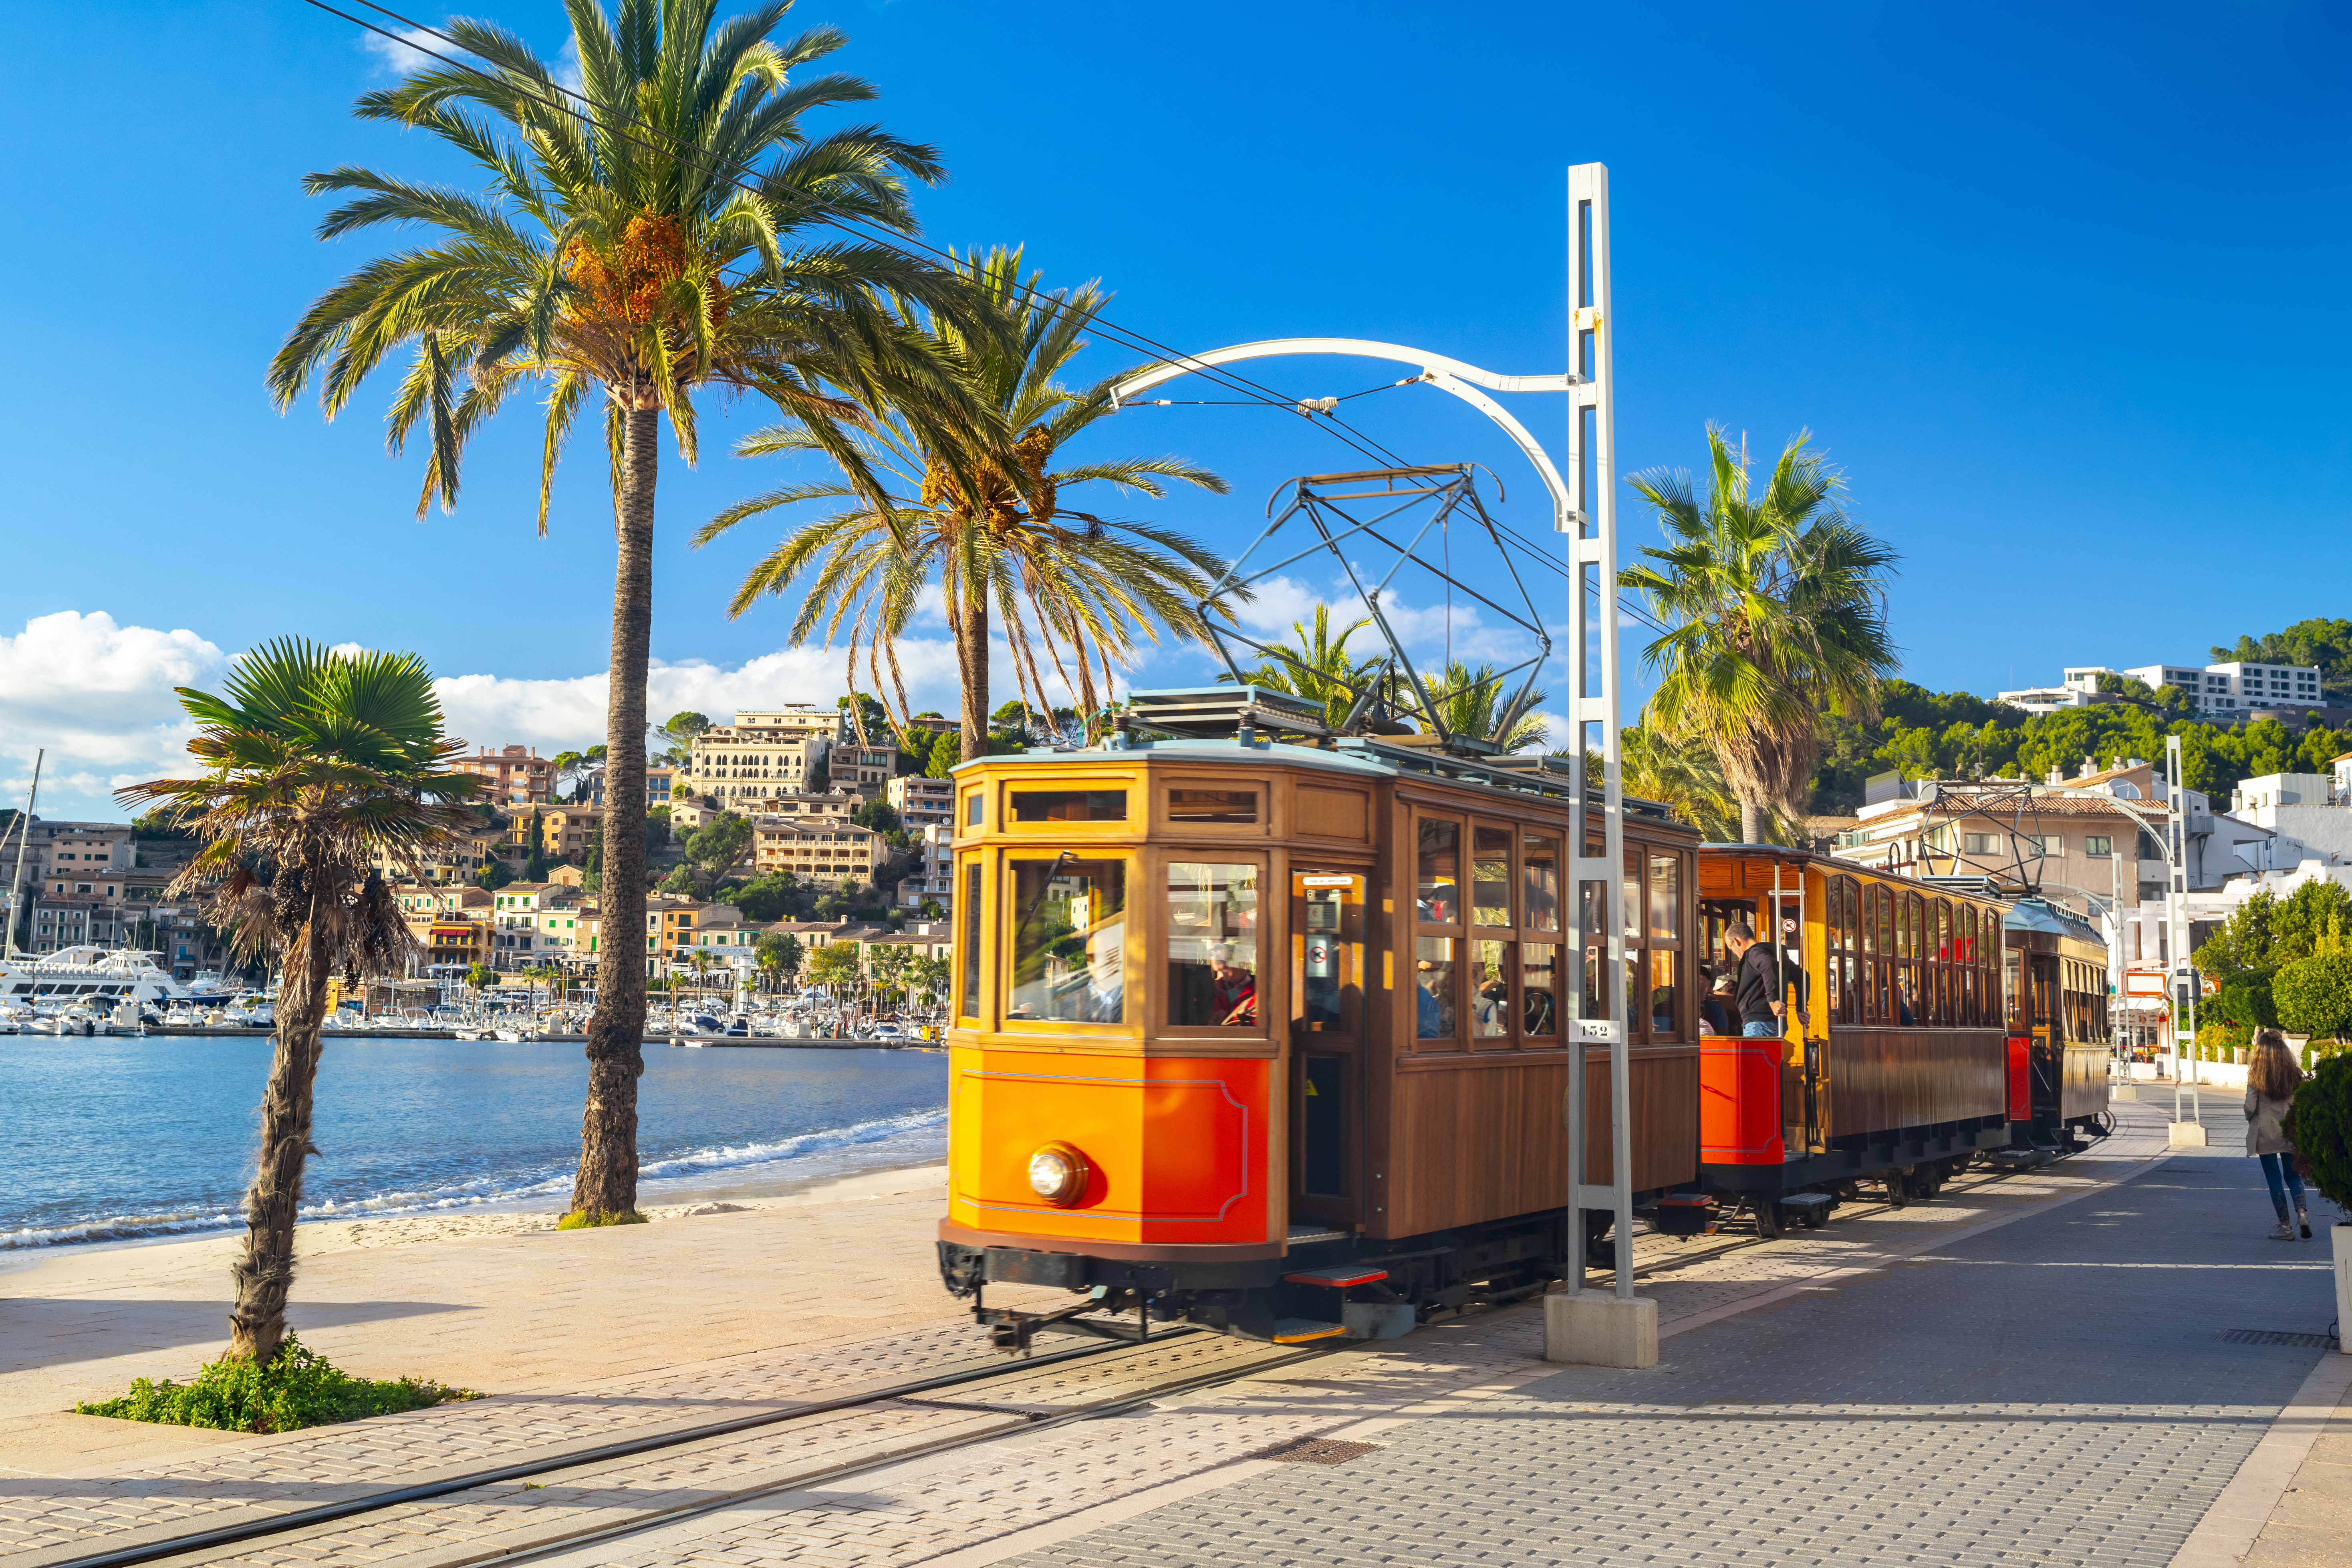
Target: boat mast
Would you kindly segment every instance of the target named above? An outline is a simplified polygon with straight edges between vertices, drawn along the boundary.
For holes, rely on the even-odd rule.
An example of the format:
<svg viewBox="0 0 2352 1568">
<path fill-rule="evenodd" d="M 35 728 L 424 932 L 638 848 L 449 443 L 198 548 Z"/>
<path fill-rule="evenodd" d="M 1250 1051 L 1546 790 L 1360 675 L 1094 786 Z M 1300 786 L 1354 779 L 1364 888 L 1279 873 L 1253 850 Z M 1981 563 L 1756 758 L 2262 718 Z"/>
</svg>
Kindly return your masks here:
<svg viewBox="0 0 2352 1568">
<path fill-rule="evenodd" d="M 15 933 L 21 896 L 25 852 L 29 841 L 29 829 L 37 798 L 38 781 L 45 754 L 45 748 L 37 751 L 37 760 L 25 814 L 19 824 L 17 853 L 11 884 L 5 945 L 0 947 L 10 959 L 16 957 Z"/>
</svg>

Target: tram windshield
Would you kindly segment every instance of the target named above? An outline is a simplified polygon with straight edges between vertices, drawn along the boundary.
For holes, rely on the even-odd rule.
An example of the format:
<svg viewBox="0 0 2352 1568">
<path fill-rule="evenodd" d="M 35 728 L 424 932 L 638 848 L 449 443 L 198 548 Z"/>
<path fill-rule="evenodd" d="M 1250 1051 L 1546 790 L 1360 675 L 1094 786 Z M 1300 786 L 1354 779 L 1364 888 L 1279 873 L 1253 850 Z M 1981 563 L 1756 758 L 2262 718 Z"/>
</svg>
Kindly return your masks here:
<svg viewBox="0 0 2352 1568">
<path fill-rule="evenodd" d="M 1116 859 L 1080 859 L 1067 855 L 1053 860 L 1012 861 L 1014 919 L 1010 1019 L 1124 1022 L 1125 862 Z"/>
<path fill-rule="evenodd" d="M 1256 978 L 1259 963 L 1260 873 L 1255 864 L 1173 861 L 1167 868 L 1168 1023 L 1175 1026 L 1254 1027 L 1259 1019 Z"/>
</svg>

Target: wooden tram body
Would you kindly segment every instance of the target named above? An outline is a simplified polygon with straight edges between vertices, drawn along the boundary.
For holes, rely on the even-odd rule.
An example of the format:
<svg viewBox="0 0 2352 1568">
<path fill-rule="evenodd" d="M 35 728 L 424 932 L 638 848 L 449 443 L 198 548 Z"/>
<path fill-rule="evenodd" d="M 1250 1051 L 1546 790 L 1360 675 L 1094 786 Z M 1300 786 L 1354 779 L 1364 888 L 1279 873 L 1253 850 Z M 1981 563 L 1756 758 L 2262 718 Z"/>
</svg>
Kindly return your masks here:
<svg viewBox="0 0 2352 1568">
<path fill-rule="evenodd" d="M 2104 1135 L 2110 1104 L 2108 949 L 2095 931 L 2069 911 L 2038 898 L 2024 898 L 2010 908 L 2006 921 L 2005 994 L 2007 1003 L 2007 1112 L 2014 1148 L 2063 1153 L 2079 1148 L 2083 1132 Z"/>
<path fill-rule="evenodd" d="M 1990 897 L 1938 888 L 1806 851 L 1766 846 L 1710 846 L 1702 853 L 1698 888 L 1701 960 L 1718 973 L 1733 964 L 1723 934 L 1733 920 L 1746 920 L 1765 941 L 1777 941 L 1786 972 L 1784 1031 L 1778 1039 L 1716 1036 L 1703 1042 L 1702 1186 L 1720 1202 L 1747 1205 L 1767 1235 L 1793 1216 L 1818 1225 L 1828 1205 L 1795 1199 L 1807 1193 L 1842 1194 L 1854 1181 L 1880 1182 L 1897 1201 L 1931 1193 L 1977 1153 L 2010 1143 L 2002 982 L 2004 903 Z"/>
<path fill-rule="evenodd" d="M 1568 786 L 1557 774 L 1460 768 L 1394 744 L 1297 745 L 1246 739 L 1168 741 L 984 759 L 956 769 L 957 976 L 952 1007 L 949 1213 L 940 1227 L 942 1275 L 1006 1343 L 1024 1343 L 1037 1319 L 985 1305 L 988 1281 L 1063 1285 L 1137 1322 L 1181 1318 L 1261 1338 L 1402 1331 L 1427 1309 L 1539 1290 L 1566 1265 L 1566 1020 Z M 1657 808 L 1628 803 L 1629 962 L 1640 995 L 1631 1071 L 1634 1187 L 1652 1201 L 1697 1178 L 1699 1048 L 1690 965 L 1696 933 L 1696 835 Z M 1608 1060 L 1597 1050 L 1588 1062 L 1591 1183 L 1609 1180 Z"/>
</svg>

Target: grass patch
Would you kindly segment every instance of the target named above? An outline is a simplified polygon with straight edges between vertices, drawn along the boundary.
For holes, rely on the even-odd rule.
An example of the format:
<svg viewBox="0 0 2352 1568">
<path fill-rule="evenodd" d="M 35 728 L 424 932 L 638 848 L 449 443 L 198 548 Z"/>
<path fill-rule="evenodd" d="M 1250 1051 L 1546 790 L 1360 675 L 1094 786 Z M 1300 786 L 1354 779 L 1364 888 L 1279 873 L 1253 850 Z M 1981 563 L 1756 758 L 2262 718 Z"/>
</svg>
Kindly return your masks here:
<svg viewBox="0 0 2352 1568">
<path fill-rule="evenodd" d="M 635 1210 L 611 1212 L 586 1210 L 566 1214 L 559 1222 L 558 1230 L 569 1230 L 620 1225 L 649 1224 L 646 1216 Z"/>
<path fill-rule="evenodd" d="M 76 1404 L 76 1413 L 148 1422 L 232 1431 L 275 1433 L 427 1407 L 443 1402 L 482 1397 L 478 1393 L 417 1379 L 373 1380 L 350 1376 L 289 1335 L 274 1360 L 262 1366 L 246 1357 L 227 1357 L 205 1364 L 188 1384 L 139 1378 L 126 1395 L 102 1402 Z"/>
</svg>

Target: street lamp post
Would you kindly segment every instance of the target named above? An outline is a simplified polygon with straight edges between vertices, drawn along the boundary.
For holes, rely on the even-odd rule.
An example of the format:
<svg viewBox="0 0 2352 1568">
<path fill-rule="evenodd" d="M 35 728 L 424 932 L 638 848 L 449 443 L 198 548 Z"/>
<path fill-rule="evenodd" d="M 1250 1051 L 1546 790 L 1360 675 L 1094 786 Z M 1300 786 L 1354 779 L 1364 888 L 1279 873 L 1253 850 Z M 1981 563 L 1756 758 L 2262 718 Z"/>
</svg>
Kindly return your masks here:
<svg viewBox="0 0 2352 1568">
<path fill-rule="evenodd" d="M 2174 1118 L 2168 1133 L 2171 1146 L 2202 1147 L 2206 1143 L 2198 1090 L 2193 1080 L 2197 979 L 2189 952 L 2186 902 L 2186 810 L 2181 740 L 2176 735 L 2167 737 L 2167 889 L 2166 893 L 2168 973 L 2173 1040 Z M 2188 1116 L 2182 1117 L 2183 1087 L 2187 1089 Z M 2184 1040 L 2192 1047 L 2184 1051 Z"/>
</svg>

